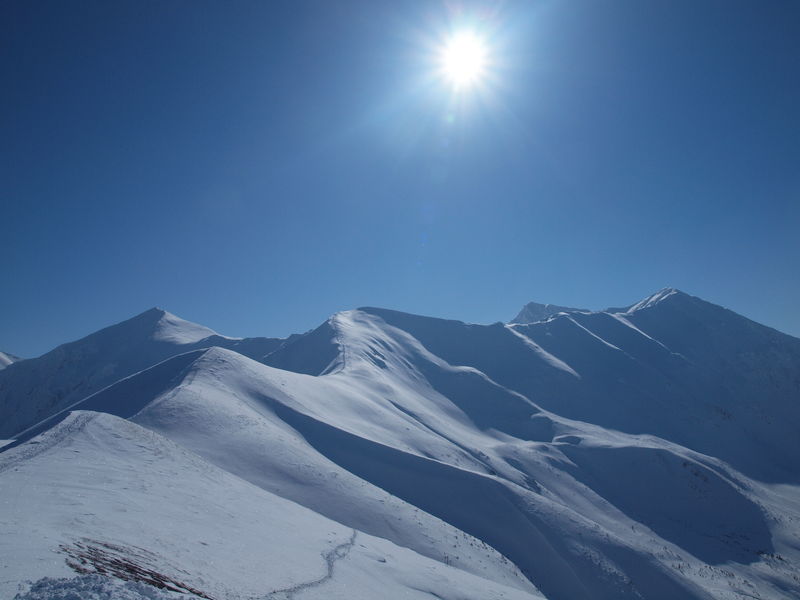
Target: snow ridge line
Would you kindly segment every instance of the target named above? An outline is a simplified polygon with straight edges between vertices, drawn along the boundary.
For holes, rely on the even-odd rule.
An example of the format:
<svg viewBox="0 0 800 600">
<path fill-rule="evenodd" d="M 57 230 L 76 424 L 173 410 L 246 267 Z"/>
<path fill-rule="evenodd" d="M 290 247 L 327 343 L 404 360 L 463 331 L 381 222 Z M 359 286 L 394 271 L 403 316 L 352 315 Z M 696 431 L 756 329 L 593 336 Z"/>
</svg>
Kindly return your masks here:
<svg viewBox="0 0 800 600">
<path fill-rule="evenodd" d="M 334 332 L 334 338 L 340 350 L 341 364 L 340 368 L 335 371 L 336 372 L 342 372 L 346 370 L 347 362 L 347 349 L 344 341 L 344 336 L 341 330 L 341 325 L 339 322 L 339 314 L 337 313 L 332 316 L 329 321 Z M 333 372 L 323 372 L 323 374 L 332 374 Z"/>
<path fill-rule="evenodd" d="M 297 584 L 288 588 L 274 591 L 265 596 L 263 600 L 293 600 L 295 595 L 307 589 L 320 586 L 332 579 L 336 562 L 347 557 L 355 542 L 357 535 L 357 531 L 353 528 L 350 538 L 345 542 L 338 545 L 329 551 L 321 554 L 323 559 L 326 563 L 327 573 L 321 577 L 311 581 Z"/>
<path fill-rule="evenodd" d="M 66 441 L 71 437 L 85 428 L 87 424 L 96 418 L 97 413 L 73 413 L 72 419 L 68 417 L 40 435 L 38 440 L 31 442 L 27 442 L 18 446 L 19 450 L 15 453 L 11 447 L 9 454 L 3 456 L 0 460 L 0 473 L 18 465 L 48 451 Z"/>
</svg>

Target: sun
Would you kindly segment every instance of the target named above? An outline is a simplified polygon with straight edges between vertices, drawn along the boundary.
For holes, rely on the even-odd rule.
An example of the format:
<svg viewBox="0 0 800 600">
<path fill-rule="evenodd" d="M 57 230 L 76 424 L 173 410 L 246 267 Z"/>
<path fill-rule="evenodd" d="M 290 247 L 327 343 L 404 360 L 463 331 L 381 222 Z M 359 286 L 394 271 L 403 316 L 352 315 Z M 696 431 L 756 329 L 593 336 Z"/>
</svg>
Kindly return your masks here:
<svg viewBox="0 0 800 600">
<path fill-rule="evenodd" d="M 474 86 L 485 77 L 487 65 L 487 47 L 485 41 L 472 31 L 462 31 L 454 34 L 448 39 L 442 48 L 439 59 L 440 70 L 444 78 L 452 84 L 454 88 L 461 90 Z"/>
</svg>

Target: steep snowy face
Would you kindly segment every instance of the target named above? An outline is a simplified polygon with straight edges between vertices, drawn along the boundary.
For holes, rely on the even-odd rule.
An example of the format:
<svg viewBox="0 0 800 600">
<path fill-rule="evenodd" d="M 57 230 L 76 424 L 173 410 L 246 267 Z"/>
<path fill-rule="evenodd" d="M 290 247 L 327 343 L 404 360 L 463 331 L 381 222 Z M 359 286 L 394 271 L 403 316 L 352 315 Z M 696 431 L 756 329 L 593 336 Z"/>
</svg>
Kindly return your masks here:
<svg viewBox="0 0 800 600">
<path fill-rule="evenodd" d="M 534 302 L 530 302 L 524 306 L 514 319 L 509 322 L 513 324 L 523 324 L 532 323 L 545 320 L 552 316 L 562 312 L 566 313 L 575 312 L 589 312 L 585 310 L 549 304 L 541 304 Z"/>
<path fill-rule="evenodd" d="M 154 341 L 168 343 L 183 344 L 191 344 L 218 334 L 209 328 L 187 321 L 161 309 L 155 308 L 148 311 L 143 315 L 152 315 L 153 319 L 152 325 L 148 325 L 147 329 L 152 328 L 151 336 Z"/>
<path fill-rule="evenodd" d="M 23 600 L 54 598 L 140 599 L 195 598 L 312 598 L 372 598 L 457 597 L 466 600 L 541 600 L 541 596 L 507 566 L 509 586 L 475 575 L 327 518 L 227 473 L 164 437 L 128 421 L 106 414 L 78 411 L 28 443 L 0 454 L 0 495 L 7 500 L 0 525 L 0 562 L 3 568 L 0 596 L 10 598 L 27 581 L 41 580 L 19 598 Z M 453 538 L 477 559 L 479 542 L 462 534 Z M 156 582 L 163 588 L 184 592 L 185 596 L 162 593 L 147 584 Z M 492 561 L 492 550 L 484 548 L 481 556 Z M 116 582 L 91 575 L 99 573 L 116 578 Z M 85 575 L 75 578 L 74 567 Z M 133 580 L 124 586 L 119 579 Z"/>
<path fill-rule="evenodd" d="M 516 391 L 557 415 L 627 432 L 654 434 L 724 459 L 757 478 L 776 481 L 797 480 L 796 464 L 800 461 L 800 438 L 789 431 L 800 420 L 800 340 L 753 322 L 730 311 L 670 288 L 659 292 L 630 307 L 597 312 L 567 312 L 536 323 L 510 325 L 505 328 L 461 324 L 385 311 L 376 311 L 389 322 L 409 332 L 435 354 L 452 364 L 474 367 L 508 389 Z M 534 348 L 548 361 L 528 359 Z"/>
<path fill-rule="evenodd" d="M 22 359 L 14 355 L 0 351 L 0 370 L 4 369 L 9 365 L 18 361 Z"/>
<path fill-rule="evenodd" d="M 155 364 L 169 357 L 199 348 L 218 346 L 230 348 L 256 358 L 264 357 L 285 342 L 281 339 L 261 338 L 230 338 L 219 335 L 207 328 L 181 319 L 161 309 L 153 308 L 126 321 L 99 331 L 80 340 L 63 345 L 40 357 L 19 362 L 13 368 L 0 371 L 0 438 L 9 437 L 114 382 Z"/>
<path fill-rule="evenodd" d="M 662 288 L 662 289 L 627 308 L 626 313 L 633 313 L 639 310 L 654 307 L 664 300 L 674 297 L 673 300 L 679 300 L 682 298 L 688 298 L 688 295 L 674 288 Z M 618 312 L 611 308 L 608 312 Z"/>
</svg>

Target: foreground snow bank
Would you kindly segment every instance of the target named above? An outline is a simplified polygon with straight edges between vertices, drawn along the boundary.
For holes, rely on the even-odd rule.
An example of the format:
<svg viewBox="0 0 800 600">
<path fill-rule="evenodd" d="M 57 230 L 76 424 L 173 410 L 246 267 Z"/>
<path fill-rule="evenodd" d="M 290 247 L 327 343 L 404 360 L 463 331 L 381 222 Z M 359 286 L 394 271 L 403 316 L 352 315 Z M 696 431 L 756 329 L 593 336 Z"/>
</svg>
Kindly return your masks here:
<svg viewBox="0 0 800 600">
<path fill-rule="evenodd" d="M 15 595 L 14 600 L 179 600 L 196 598 L 196 596 L 180 593 L 164 591 L 140 582 L 125 582 L 98 575 L 82 575 L 71 578 L 44 578 L 34 582 L 28 591 Z"/>
</svg>

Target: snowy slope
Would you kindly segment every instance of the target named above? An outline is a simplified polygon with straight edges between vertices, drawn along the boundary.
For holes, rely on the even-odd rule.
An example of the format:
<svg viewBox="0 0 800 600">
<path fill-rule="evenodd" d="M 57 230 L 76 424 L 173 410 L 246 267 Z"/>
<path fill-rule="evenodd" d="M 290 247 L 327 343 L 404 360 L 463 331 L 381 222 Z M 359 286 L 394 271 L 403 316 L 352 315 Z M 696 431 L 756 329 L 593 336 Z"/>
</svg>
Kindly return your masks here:
<svg viewBox="0 0 800 600">
<path fill-rule="evenodd" d="M 800 421 L 800 341 L 720 307 L 670 288 L 646 299 L 623 312 L 575 313 L 556 317 L 545 322 L 511 328 L 570 366 L 580 377 L 557 390 L 518 373 L 501 373 L 491 365 L 486 373 L 562 415 L 633 433 L 651 433 L 725 460 L 758 479 L 800 483 L 800 437 L 792 433 Z"/>
<path fill-rule="evenodd" d="M 800 482 L 800 437 L 791 433 L 800 420 L 800 341 L 714 305 L 675 290 L 664 290 L 624 311 L 560 314 L 538 323 L 483 326 L 417 316 L 380 309 L 364 309 L 413 335 L 430 351 L 451 364 L 474 367 L 499 384 L 560 415 L 633 434 L 649 433 L 724 459 L 753 476 L 772 481 Z"/>
<path fill-rule="evenodd" d="M 26 360 L 0 371 L 0 438 L 12 436 L 37 422 L 118 380 L 155 364 L 169 357 L 194 349 L 215 346 L 226 347 L 253 357 L 262 357 L 280 346 L 285 340 L 266 338 L 230 338 L 219 335 L 207 328 L 181 319 L 161 309 L 153 308 L 131 319 L 104 329 L 77 341 L 65 344 L 38 358 Z"/>
<path fill-rule="evenodd" d="M 798 452 L 800 341 L 676 290 L 664 290 L 630 307 L 600 312 L 565 312 L 534 323 L 482 326 L 369 308 L 339 313 L 310 333 L 287 340 L 260 361 L 220 347 L 190 350 L 119 380 L 73 407 L 34 428 L 0 458 L 48 445 L 41 441 L 82 415 L 109 413 L 113 428 L 128 427 L 185 453 L 209 468 L 314 517 L 408 552 L 408 569 L 424 583 L 401 583 L 390 596 L 362 581 L 374 564 L 342 562 L 337 581 L 347 598 L 406 597 L 408 586 L 441 598 L 465 598 L 469 587 L 430 588 L 431 569 L 445 568 L 502 594 L 542 594 L 551 599 L 795 598 L 800 592 L 796 565 L 800 563 L 800 456 Z M 181 468 L 171 471 L 176 487 L 188 489 L 199 512 L 216 510 L 214 490 L 206 496 L 181 479 Z M 213 583 L 229 597 L 266 597 L 243 589 L 244 577 Z M 149 529 L 139 538 L 139 547 L 168 559 L 173 551 L 161 553 L 162 536 Z M 52 553 L 39 544 L 29 552 L 26 564 L 53 564 Z M 72 457 L 59 445 L 41 456 L 40 469 Z M 11 496 L 11 506 L 17 515 L 36 514 L 27 498 Z M 127 512 L 154 493 L 150 487 L 141 500 L 121 494 L 117 500 Z M 297 534 L 315 536 L 318 525 L 298 519 Z M 0 485 L 20 486 L 8 468 L 0 474 Z M 68 574 L 64 569 L 39 570 L 26 578 Z M 118 453 L 120 462 L 139 460 L 130 448 Z M 9 544 L 26 535 L 26 526 L 11 530 Z M 35 487 L 57 496 L 58 480 L 49 489 L 38 478 Z M 153 520 L 180 518 L 159 507 Z M 152 467 L 132 462 L 131 471 L 149 474 Z M 193 573 L 192 552 L 186 551 L 186 573 Z M 230 504 L 231 519 L 248 508 Z M 330 598 L 337 587 L 330 581 L 324 587 Z M 114 527 L 103 523 L 92 535 Z M 272 539 L 258 552 L 271 552 Z M 54 522 L 71 521 L 64 512 Z M 293 562 L 290 553 L 276 561 Z"/>
<path fill-rule="evenodd" d="M 80 404 L 81 410 L 100 410 L 131 419 L 171 438 L 223 468 L 263 488 L 287 497 L 351 527 L 389 539 L 423 554 L 508 585 L 530 587 L 512 566 L 485 545 L 469 542 L 462 532 L 354 476 L 322 455 L 297 431 L 275 414 L 302 407 L 281 390 L 306 397 L 309 401 L 346 402 L 356 411 L 370 401 L 357 393 L 352 400 L 340 390 L 338 384 L 312 377 L 271 369 L 231 351 L 215 348 L 179 356 L 110 387 Z M 403 429 L 405 419 L 394 425 L 387 423 L 384 430 Z M 173 387 L 163 391 L 170 382 Z"/>
<path fill-rule="evenodd" d="M 603 480 L 617 481 L 622 478 L 630 483 L 626 490 L 635 485 L 659 491 L 660 495 L 637 512 L 615 497 L 612 503 L 634 518 L 635 524 L 656 528 L 666 541 L 676 541 L 712 566 L 719 560 L 738 559 L 747 564 L 772 551 L 768 522 L 762 517 L 763 505 L 750 497 L 749 491 L 757 485 L 723 463 L 711 459 L 710 467 L 705 466 L 710 459 L 691 450 L 662 440 L 630 435 L 567 421 L 529 406 L 519 396 L 514 403 L 513 386 L 502 388 L 506 394 L 499 396 L 477 384 L 478 373 L 461 368 L 456 378 L 433 372 L 421 362 L 400 351 L 385 337 L 357 329 L 348 315 L 339 315 L 331 321 L 337 324 L 337 340 L 344 345 L 343 372 L 367 371 L 371 362 L 382 371 L 391 370 L 387 358 L 398 357 L 424 369 L 427 381 L 450 400 L 459 405 L 476 425 L 493 433 L 498 431 L 538 443 L 536 451 L 545 452 L 541 442 L 556 442 L 546 452 L 555 448 L 569 460 L 558 458 L 556 464 L 563 469 L 580 459 L 584 463 L 572 474 L 581 485 L 592 484 L 600 499 L 595 498 L 587 516 L 595 523 L 610 519 L 600 516 L 596 505 L 608 500 L 612 489 Z M 372 322 L 392 335 L 407 338 L 410 331 L 439 357 L 450 356 L 453 364 L 479 366 L 497 381 L 536 384 L 542 392 L 530 397 L 540 399 L 553 399 L 552 411 L 563 409 L 563 399 L 576 385 L 585 395 L 594 387 L 600 388 L 592 400 L 601 406 L 595 408 L 575 392 L 586 415 L 606 419 L 605 412 L 612 412 L 617 420 L 623 418 L 631 408 L 638 412 L 637 422 L 653 425 L 670 416 L 666 406 L 657 419 L 644 419 L 648 410 L 658 410 L 660 405 L 641 406 L 652 398 L 640 394 L 638 407 L 613 395 L 601 396 L 613 382 L 594 375 L 592 383 L 582 383 L 593 367 L 599 374 L 605 371 L 612 377 L 619 377 L 619 364 L 610 363 L 605 354 L 612 351 L 608 342 L 568 321 L 568 332 L 577 331 L 581 337 L 564 346 L 574 351 L 568 355 L 560 349 L 557 356 L 507 327 L 469 325 L 373 309 L 355 313 L 357 319 L 368 320 L 379 314 L 381 318 Z M 748 451 L 755 454 L 748 464 L 758 463 L 758 474 L 768 481 L 772 479 L 797 483 L 797 463 L 767 451 L 770 445 L 792 453 L 796 439 L 789 431 L 800 422 L 795 413 L 786 412 L 786 423 L 773 423 L 775 436 L 752 437 L 757 434 L 746 420 L 728 419 L 707 429 L 706 406 L 701 406 L 696 414 L 679 415 L 664 429 L 739 457 Z M 491 468 L 511 479 L 519 478 L 520 473 L 509 473 L 507 463 L 514 465 L 525 477 L 542 485 L 542 481 L 552 482 L 552 477 L 529 461 L 519 470 L 520 456 L 531 462 L 529 444 L 509 443 L 499 461 L 489 461 Z M 754 332 L 757 337 L 778 335 L 783 343 L 781 350 L 787 364 L 794 364 L 794 376 L 783 380 L 783 401 L 775 404 L 774 409 L 778 411 L 797 406 L 793 385 L 800 362 L 794 359 L 798 341 L 758 325 Z M 732 525 L 717 528 L 714 535 L 705 524 L 707 515 L 695 505 L 702 498 L 708 500 L 709 512 L 720 506 L 733 508 L 730 512 L 719 513 Z M 559 498 L 567 508 L 575 509 L 587 492 L 579 485 L 571 484 Z M 747 330 L 752 328 L 751 322 L 716 307 L 719 316 L 730 320 L 729 327 L 740 326 Z M 638 366 L 650 377 L 659 364 L 648 366 L 645 361 L 651 350 L 649 345 L 639 352 Z M 756 387 L 773 378 L 770 372 L 750 371 Z M 743 555 L 735 543 L 727 543 L 741 535 L 749 538 Z M 492 441 L 482 441 L 476 448 L 490 459 Z M 497 548 L 524 565 L 502 541 L 493 540 Z M 622 334 L 635 333 L 631 347 L 642 342 L 643 335 L 626 326 Z M 600 467 L 587 461 L 579 451 L 593 447 L 588 456 L 598 457 Z M 682 370 L 666 387 L 663 396 L 686 375 Z M 683 497 L 684 501 L 673 506 L 665 506 L 665 498 Z M 585 471 L 604 471 L 604 478 L 588 478 Z M 703 532 L 700 539 L 688 540 L 696 528 Z M 675 466 L 665 474 L 660 467 L 665 461 Z M 776 469 L 772 461 L 781 458 L 786 469 Z M 534 581 L 547 593 L 547 584 L 534 576 Z M 362 373 L 364 379 L 377 380 L 381 375 Z M 546 454 L 550 468 L 558 455 Z M 581 367 L 582 376 L 569 366 L 569 362 Z M 473 380 L 460 387 L 456 382 L 459 378 Z M 750 432 L 750 438 L 736 437 L 740 431 Z M 443 427 L 437 422 L 431 429 L 440 433 Z M 622 351 L 613 350 L 612 359 L 617 360 Z M 452 437 L 463 443 L 464 436 L 460 433 Z M 631 474 L 630 465 L 634 462 L 640 466 Z M 664 527 L 664 519 L 674 522 L 672 527 Z M 758 338 L 741 343 L 758 345 Z M 714 400 L 725 401 L 727 397 L 722 393 Z M 420 415 L 413 407 L 410 412 L 417 419 Z M 624 522 L 619 514 L 610 521 Z M 348 338 L 348 331 L 354 332 L 355 341 Z M 393 482 L 382 481 L 379 485 L 386 487 Z M 759 395 L 753 395 L 754 404 L 758 405 Z M 591 353 L 584 358 L 578 350 Z M 675 513 L 665 512 L 666 508 L 675 508 Z M 761 406 L 760 410 L 765 413 L 770 408 Z M 695 484 L 703 480 L 702 490 Z M 600 584 L 593 581 L 595 592 Z M 780 380 L 770 382 L 776 387 Z M 623 406 L 613 406 L 621 400 Z M 722 520 L 712 521 L 721 526 Z"/>
<path fill-rule="evenodd" d="M 111 415 L 76 411 L 58 425 L 34 439 L 0 455 L 0 496 L 5 500 L 0 527 L 0 597 L 7 598 L 30 580 L 74 575 L 68 563 L 79 564 L 84 571 L 130 576 L 134 573 L 201 597 L 233 600 L 243 598 L 289 598 L 302 594 L 302 598 L 442 598 L 532 600 L 541 597 L 477 577 L 335 522 L 230 475 L 157 434 Z"/>
<path fill-rule="evenodd" d="M 9 365 L 18 361 L 22 359 L 14 355 L 0 351 L 0 370 L 4 369 Z"/>
</svg>

